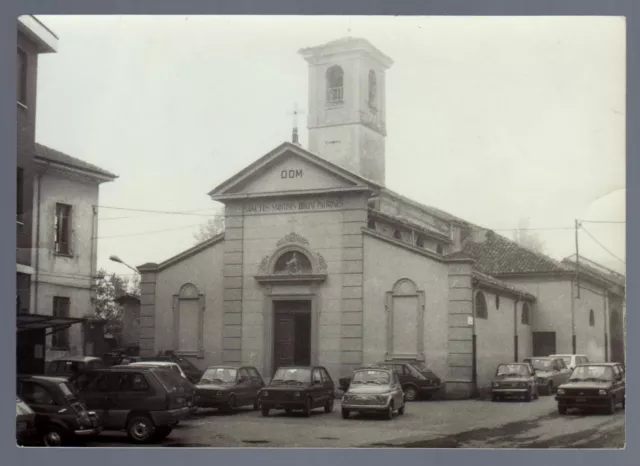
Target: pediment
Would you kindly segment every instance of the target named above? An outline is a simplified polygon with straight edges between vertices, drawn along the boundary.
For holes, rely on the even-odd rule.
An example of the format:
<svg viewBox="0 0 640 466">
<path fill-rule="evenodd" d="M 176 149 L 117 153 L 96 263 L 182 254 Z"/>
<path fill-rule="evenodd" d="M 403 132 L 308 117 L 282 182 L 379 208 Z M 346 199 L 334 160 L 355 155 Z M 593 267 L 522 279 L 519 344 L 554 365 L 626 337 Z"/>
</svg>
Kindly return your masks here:
<svg viewBox="0 0 640 466">
<path fill-rule="evenodd" d="M 224 182 L 209 193 L 213 199 L 219 199 L 276 194 L 328 191 L 340 191 L 344 190 L 374 188 L 374 184 L 305 150 L 298 146 L 289 143 L 285 143 Z"/>
</svg>

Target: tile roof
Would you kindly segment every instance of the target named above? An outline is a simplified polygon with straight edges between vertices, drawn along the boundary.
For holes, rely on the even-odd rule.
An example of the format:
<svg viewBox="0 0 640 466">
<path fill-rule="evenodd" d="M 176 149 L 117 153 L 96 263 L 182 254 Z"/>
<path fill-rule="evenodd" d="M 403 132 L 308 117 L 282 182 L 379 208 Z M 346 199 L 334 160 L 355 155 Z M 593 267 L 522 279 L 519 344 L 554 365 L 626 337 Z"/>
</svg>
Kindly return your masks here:
<svg viewBox="0 0 640 466">
<path fill-rule="evenodd" d="M 97 166 L 84 161 L 59 151 L 38 143 L 35 144 L 36 152 L 36 156 L 40 158 L 71 167 L 114 179 L 118 176 Z"/>
<path fill-rule="evenodd" d="M 530 301 L 535 301 L 536 297 L 532 294 L 518 288 L 512 285 L 480 272 L 474 269 L 473 273 L 473 277 L 481 282 L 503 290 L 508 291 L 514 294 L 527 299 Z"/>
<path fill-rule="evenodd" d="M 466 242 L 462 250 L 475 259 L 475 268 L 488 275 L 544 272 L 567 272 L 573 269 L 543 254 L 528 249 L 494 232 L 487 230 L 484 240 L 473 239 Z"/>
</svg>

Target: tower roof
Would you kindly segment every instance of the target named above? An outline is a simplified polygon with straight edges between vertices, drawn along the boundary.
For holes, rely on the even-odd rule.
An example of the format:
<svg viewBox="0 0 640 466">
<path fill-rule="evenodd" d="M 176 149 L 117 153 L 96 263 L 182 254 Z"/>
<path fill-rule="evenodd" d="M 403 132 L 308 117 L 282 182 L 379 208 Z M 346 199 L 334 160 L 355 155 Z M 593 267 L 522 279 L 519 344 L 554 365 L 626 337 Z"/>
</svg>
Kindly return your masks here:
<svg viewBox="0 0 640 466">
<path fill-rule="evenodd" d="M 356 37 L 349 36 L 334 40 L 324 44 L 300 49 L 299 52 L 308 61 L 315 58 L 355 51 L 365 52 L 378 61 L 387 68 L 393 64 L 393 60 L 373 45 L 367 39 Z"/>
</svg>

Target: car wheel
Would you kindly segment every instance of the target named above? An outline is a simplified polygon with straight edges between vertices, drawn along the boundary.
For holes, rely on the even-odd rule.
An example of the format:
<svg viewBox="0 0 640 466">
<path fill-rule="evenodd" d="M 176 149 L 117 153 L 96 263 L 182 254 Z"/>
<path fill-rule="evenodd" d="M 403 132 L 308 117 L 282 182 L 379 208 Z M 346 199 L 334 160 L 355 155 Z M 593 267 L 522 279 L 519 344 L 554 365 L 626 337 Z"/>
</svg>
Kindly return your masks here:
<svg viewBox="0 0 640 466">
<path fill-rule="evenodd" d="M 310 397 L 306 399 L 303 409 L 303 414 L 305 417 L 309 417 L 311 413 L 312 407 L 312 401 Z"/>
<path fill-rule="evenodd" d="M 334 406 L 334 400 L 333 396 L 330 396 L 329 399 L 325 405 L 324 408 L 325 413 L 329 413 L 333 412 Z"/>
<path fill-rule="evenodd" d="M 342 409 L 342 418 L 344 419 L 348 419 L 350 415 L 350 411 L 347 409 Z"/>
<path fill-rule="evenodd" d="M 134 416 L 129 419 L 127 426 L 127 434 L 134 442 L 141 443 L 147 443 L 153 436 L 155 429 L 153 422 L 148 416 L 140 415 L 142 416 Z"/>
<path fill-rule="evenodd" d="M 616 402 L 614 397 L 610 397 L 608 401 L 606 413 L 611 415 L 615 413 L 616 406 Z"/>
<path fill-rule="evenodd" d="M 261 408 L 261 412 L 263 417 L 267 417 L 269 415 L 270 409 L 270 408 L 264 406 Z"/>
<path fill-rule="evenodd" d="M 417 390 L 412 386 L 407 386 L 404 391 L 405 395 L 405 399 L 408 401 L 415 401 L 417 398 Z"/>
<path fill-rule="evenodd" d="M 567 409 L 566 406 L 564 406 L 558 405 L 558 413 L 561 415 L 565 415 L 567 413 Z"/>
<path fill-rule="evenodd" d="M 385 413 L 385 419 L 390 420 L 393 418 L 394 407 L 393 402 L 392 400 L 389 404 L 389 406 Z"/>
<path fill-rule="evenodd" d="M 55 425 L 51 425 L 46 427 L 44 431 L 42 436 L 42 440 L 44 445 L 50 447 L 55 447 L 62 446 L 66 444 L 66 434 L 63 428 Z"/>
</svg>

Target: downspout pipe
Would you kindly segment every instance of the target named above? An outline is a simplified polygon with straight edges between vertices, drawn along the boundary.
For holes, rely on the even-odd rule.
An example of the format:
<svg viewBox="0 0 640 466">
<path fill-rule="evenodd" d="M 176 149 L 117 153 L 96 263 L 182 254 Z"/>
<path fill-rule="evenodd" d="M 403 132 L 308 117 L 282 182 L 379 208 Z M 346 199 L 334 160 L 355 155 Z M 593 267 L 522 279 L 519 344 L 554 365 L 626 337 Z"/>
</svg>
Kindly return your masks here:
<svg viewBox="0 0 640 466">
<path fill-rule="evenodd" d="M 513 312 L 514 320 L 514 361 L 518 363 L 519 357 L 519 341 L 518 328 L 517 309 L 519 300 L 516 298 L 514 301 L 514 314 Z"/>
<path fill-rule="evenodd" d="M 46 168 L 39 173 L 37 173 L 37 193 L 36 204 L 37 208 L 36 217 L 36 221 L 35 260 L 35 272 L 34 295 L 34 313 L 38 314 L 39 278 L 40 247 L 41 213 L 41 195 L 42 177 L 48 170 L 51 164 L 47 162 Z"/>
</svg>

